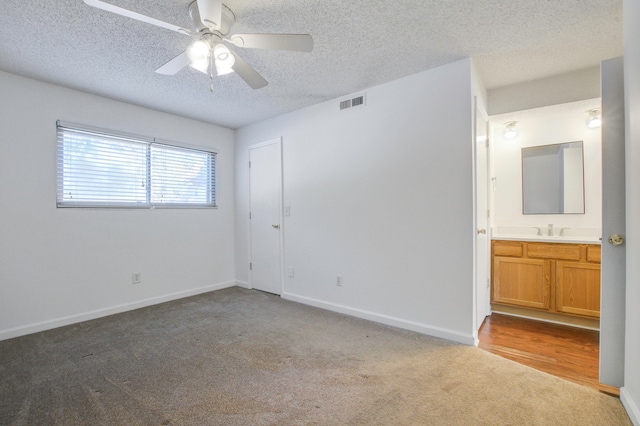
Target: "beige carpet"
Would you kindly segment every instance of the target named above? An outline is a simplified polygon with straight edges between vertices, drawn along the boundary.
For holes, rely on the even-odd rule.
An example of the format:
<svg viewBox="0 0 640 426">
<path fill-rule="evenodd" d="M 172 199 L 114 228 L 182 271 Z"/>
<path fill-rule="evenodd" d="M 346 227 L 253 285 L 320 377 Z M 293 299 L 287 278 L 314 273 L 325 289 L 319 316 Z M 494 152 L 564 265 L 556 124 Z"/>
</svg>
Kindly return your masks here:
<svg viewBox="0 0 640 426">
<path fill-rule="evenodd" d="M 0 425 L 427 425 L 631 425 L 621 404 L 617 399 L 473 348 L 293 303 L 260 292 L 233 288 L 58 329 L 0 342 Z"/>
</svg>

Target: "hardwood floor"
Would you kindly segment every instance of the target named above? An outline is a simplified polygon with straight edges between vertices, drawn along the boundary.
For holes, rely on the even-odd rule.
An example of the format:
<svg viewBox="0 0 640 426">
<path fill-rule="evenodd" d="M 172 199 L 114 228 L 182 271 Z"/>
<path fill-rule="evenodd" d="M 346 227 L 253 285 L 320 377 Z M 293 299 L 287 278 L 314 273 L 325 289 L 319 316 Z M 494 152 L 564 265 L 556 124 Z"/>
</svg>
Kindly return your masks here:
<svg viewBox="0 0 640 426">
<path fill-rule="evenodd" d="M 486 318 L 479 331 L 479 348 L 531 367 L 579 384 L 592 387 L 602 392 L 619 397 L 619 389 L 614 387 L 602 384 L 598 382 L 599 358 L 599 331 L 589 330 L 494 313 Z"/>
</svg>

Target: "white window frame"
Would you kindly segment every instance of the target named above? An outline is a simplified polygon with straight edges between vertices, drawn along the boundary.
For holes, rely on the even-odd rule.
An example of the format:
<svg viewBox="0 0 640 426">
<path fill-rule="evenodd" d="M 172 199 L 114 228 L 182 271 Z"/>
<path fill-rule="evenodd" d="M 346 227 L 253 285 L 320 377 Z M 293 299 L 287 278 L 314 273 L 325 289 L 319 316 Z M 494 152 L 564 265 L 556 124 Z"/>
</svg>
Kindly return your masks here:
<svg viewBox="0 0 640 426">
<path fill-rule="evenodd" d="M 174 208 L 217 208 L 217 151 L 197 148 L 159 140 L 154 138 L 95 128 L 69 123 L 58 120 L 56 124 L 57 130 L 57 173 L 56 198 L 58 208 L 131 208 L 135 209 Z M 77 152 L 73 145 L 76 141 L 93 144 L 83 159 L 76 162 L 68 154 Z M 85 175 L 85 179 L 64 179 L 73 172 Z M 89 160 L 107 165 L 101 168 L 85 166 Z M 102 148 L 105 158 L 95 155 Z M 154 183 L 158 191 L 162 190 L 164 194 L 155 192 Z M 200 177 L 193 175 L 195 169 Z M 165 160 L 160 167 L 160 160 Z M 126 183 L 118 186 L 118 182 Z"/>
</svg>

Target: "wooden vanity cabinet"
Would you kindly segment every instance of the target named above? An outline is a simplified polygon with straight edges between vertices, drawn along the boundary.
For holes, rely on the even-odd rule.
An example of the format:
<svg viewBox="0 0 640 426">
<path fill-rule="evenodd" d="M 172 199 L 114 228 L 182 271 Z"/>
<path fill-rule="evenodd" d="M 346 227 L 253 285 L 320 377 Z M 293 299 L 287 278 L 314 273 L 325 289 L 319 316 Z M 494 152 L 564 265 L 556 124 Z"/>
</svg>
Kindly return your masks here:
<svg viewBox="0 0 640 426">
<path fill-rule="evenodd" d="M 544 260 L 520 258 L 494 257 L 493 292 L 493 302 L 549 310 L 551 298 L 550 289 L 550 262 Z"/>
<path fill-rule="evenodd" d="M 556 264 L 556 301 L 555 310 L 558 312 L 588 316 L 599 318 L 600 312 L 600 265 L 591 263 L 571 262 L 558 261 Z"/>
<path fill-rule="evenodd" d="M 565 314 L 599 318 L 600 300 L 600 245 L 530 242 L 494 240 L 492 244 L 492 280 L 491 303 L 510 305 Z"/>
</svg>

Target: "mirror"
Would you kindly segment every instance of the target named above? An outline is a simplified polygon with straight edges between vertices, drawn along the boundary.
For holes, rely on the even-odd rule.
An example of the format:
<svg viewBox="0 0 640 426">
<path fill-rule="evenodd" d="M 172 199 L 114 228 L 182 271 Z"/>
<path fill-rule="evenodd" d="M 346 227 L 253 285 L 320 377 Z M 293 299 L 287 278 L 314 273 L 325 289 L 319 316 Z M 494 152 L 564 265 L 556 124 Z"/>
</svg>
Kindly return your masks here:
<svg viewBox="0 0 640 426">
<path fill-rule="evenodd" d="M 537 214 L 584 214 L 584 204 L 583 141 L 550 145 L 522 148 L 523 215 Z"/>
</svg>

